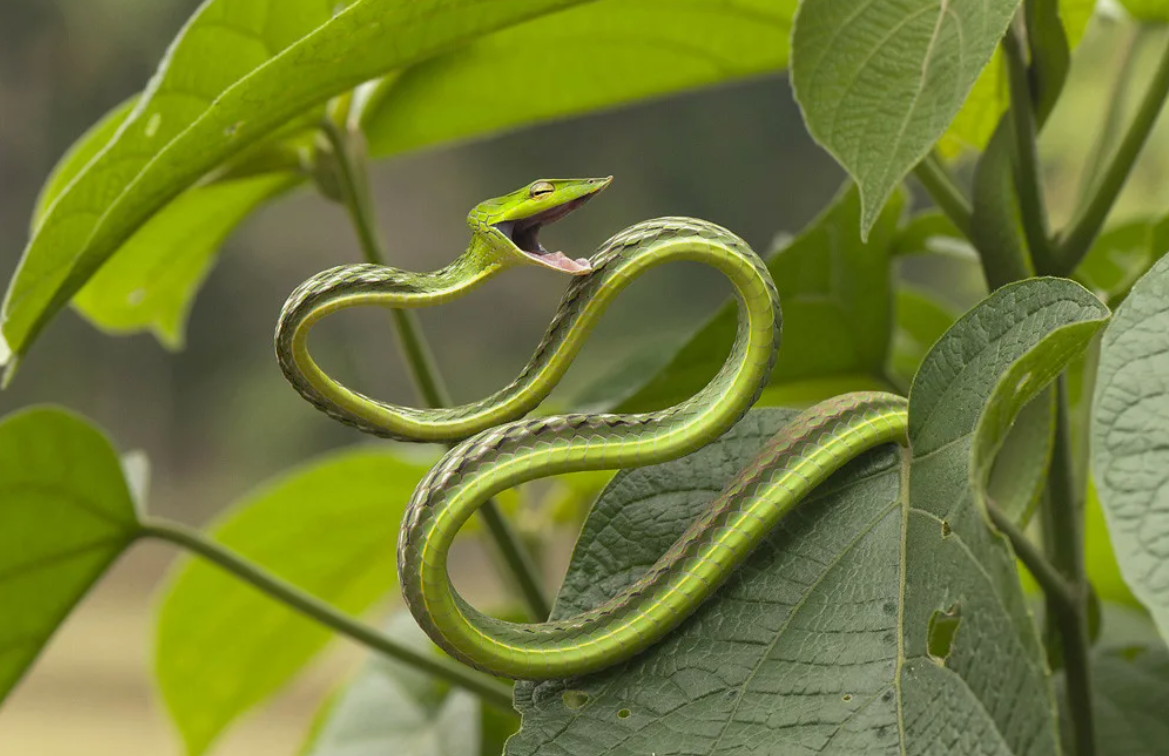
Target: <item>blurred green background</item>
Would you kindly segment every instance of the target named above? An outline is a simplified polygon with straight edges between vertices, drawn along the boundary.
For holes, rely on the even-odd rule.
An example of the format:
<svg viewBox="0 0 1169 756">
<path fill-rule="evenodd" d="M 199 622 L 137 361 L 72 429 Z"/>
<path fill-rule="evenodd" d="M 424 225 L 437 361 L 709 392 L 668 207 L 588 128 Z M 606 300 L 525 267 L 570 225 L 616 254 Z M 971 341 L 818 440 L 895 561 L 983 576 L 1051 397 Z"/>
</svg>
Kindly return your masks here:
<svg viewBox="0 0 1169 756">
<path fill-rule="evenodd" d="M 150 337 L 116 338 L 101 335 L 70 312 L 53 322 L 0 402 L 3 413 L 38 401 L 65 404 L 103 425 L 123 450 L 145 449 L 152 464 L 151 510 L 192 523 L 204 523 L 232 500 L 289 466 L 333 448 L 367 441 L 311 409 L 287 386 L 272 356 L 272 333 L 281 304 L 298 282 L 323 268 L 361 258 L 342 208 L 303 191 L 255 216 L 226 246 L 220 263 L 197 299 L 183 352 L 169 354 Z M 764 251 L 778 234 L 795 233 L 822 208 L 842 184 L 843 172 L 805 133 L 785 78 L 772 76 L 379 164 L 374 175 L 377 206 L 394 265 L 421 270 L 442 266 L 461 251 L 468 235 L 462 219 L 473 204 L 541 177 L 616 175 L 615 185 L 585 210 L 544 233 L 545 244 L 580 257 L 630 223 L 660 215 L 691 214 L 724 224 Z M 7 281 L 18 261 L 40 184 L 64 149 L 103 113 L 142 88 L 173 35 L 197 4 L 194 0 L 3 0 L 0 4 L 0 277 Z M 0 715 L 0 754 L 172 754 L 180 750 L 150 692 L 151 612 L 149 599 L 172 554 L 159 546 L 137 547 L 83 605 Z M 422 320 L 456 400 L 479 398 L 509 381 L 522 367 L 554 311 L 565 281 L 535 269 L 516 272 Z M 678 265 L 635 284 L 606 318 L 557 396 L 565 398 L 629 359 L 657 359 L 706 319 L 728 292 L 715 273 Z M 1084 44 L 1066 96 L 1043 143 L 1053 215 L 1060 219 L 1074 198 L 1075 180 L 1128 29 L 1097 23 Z M 376 397 L 408 402 L 413 398 L 384 314 L 344 315 L 325 325 L 317 341 L 326 366 Z M 293 753 L 321 694 L 353 655 L 351 649 L 332 656 L 278 702 L 233 732 L 216 753 L 261 755 Z M 1126 214 L 1167 206 L 1165 128 L 1159 130 L 1125 199 Z M 971 268 L 919 261 L 911 274 L 966 304 L 979 283 Z"/>
</svg>

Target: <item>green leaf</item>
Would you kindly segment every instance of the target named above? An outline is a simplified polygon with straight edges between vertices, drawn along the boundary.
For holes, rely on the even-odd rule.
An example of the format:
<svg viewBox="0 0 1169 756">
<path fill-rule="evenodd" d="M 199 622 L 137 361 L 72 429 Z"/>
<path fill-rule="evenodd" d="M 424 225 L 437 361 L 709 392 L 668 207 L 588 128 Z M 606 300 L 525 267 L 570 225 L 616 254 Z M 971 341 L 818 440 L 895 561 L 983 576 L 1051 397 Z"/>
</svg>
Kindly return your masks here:
<svg viewBox="0 0 1169 756">
<path fill-rule="evenodd" d="M 863 204 L 862 231 L 866 235 L 876 221 L 881 208 L 908 171 L 921 160 L 949 126 L 994 51 L 1020 0 L 989 0 L 977 4 L 944 0 L 809 0 L 801 5 L 795 19 L 792 46 L 792 83 L 811 135 L 836 158 L 860 186 Z"/>
<path fill-rule="evenodd" d="M 141 528 L 118 455 L 101 432 L 77 416 L 54 408 L 36 408 L 13 414 L 0 421 L 0 606 L 4 609 L 0 625 L 0 701 L 9 694 L 32 665 L 47 642 L 74 607 L 137 536 Z"/>
<path fill-rule="evenodd" d="M 370 660 L 330 707 L 311 744 L 304 752 L 305 756 L 385 756 L 389 754 L 408 754 L 412 756 L 476 756 L 501 753 L 504 741 L 519 724 L 515 714 L 497 714 L 471 694 L 448 686 L 402 663 L 380 658 Z M 388 626 L 387 634 L 415 650 L 438 653 L 407 612 L 395 614 Z"/>
<path fill-rule="evenodd" d="M 1134 593 L 1150 611 L 1163 637 L 1169 638 L 1169 518 L 1165 514 L 1169 507 L 1169 290 L 1169 257 L 1163 257 L 1132 289 L 1103 336 L 1090 434 L 1093 477 L 1123 574 Z"/>
<path fill-rule="evenodd" d="M 2 333 L 13 356 L 23 355 L 43 326 L 123 243 L 155 213 L 214 168 L 309 113 L 310 109 L 360 84 L 506 26 L 582 2 L 578 0 L 497 0 L 489 5 L 470 0 L 358 0 L 331 19 L 332 0 L 290 0 L 272 14 L 267 0 L 208 0 L 192 18 L 161 65 L 160 72 L 115 139 L 88 166 L 54 204 L 30 242 L 4 303 Z"/>
<path fill-rule="evenodd" d="M 301 183 L 299 175 L 274 173 L 226 182 L 215 183 L 186 192 L 155 215 L 124 244 L 118 253 L 89 280 L 73 300 L 74 306 L 95 325 L 111 333 L 125 334 L 151 329 L 163 344 L 174 350 L 182 348 L 186 318 L 199 287 L 214 265 L 217 253 L 224 240 L 252 211 L 270 199 Z"/>
<path fill-rule="evenodd" d="M 386 451 L 352 451 L 328 457 L 274 482 L 236 505 L 212 531 L 220 543 L 345 612 L 358 613 L 393 591 L 396 581 L 395 545 L 401 516 L 424 467 L 405 463 Z M 160 690 L 191 754 L 202 754 L 219 734 L 242 713 L 279 690 L 321 650 L 331 636 L 328 631 L 207 563 L 187 560 L 179 567 L 161 602 L 157 627 L 156 666 Z"/>
<path fill-rule="evenodd" d="M 1158 756 L 1164 753 L 1169 737 L 1169 720 L 1165 715 L 1169 708 L 1169 652 L 1162 646 L 1138 646 L 1099 650 L 1092 654 L 1092 702 L 1097 744 L 1107 744 L 1107 756 Z M 1070 721 L 1071 713 L 1066 708 L 1065 679 L 1062 673 L 1055 678 L 1064 723 Z M 1071 743 L 1070 735 L 1065 732 L 1065 744 Z M 1074 753 L 1068 744 L 1064 752 Z"/>
<path fill-rule="evenodd" d="M 130 115 L 137 103 L 139 97 L 132 97 L 110 111 L 80 137 L 58 161 L 42 189 L 37 201 L 31 225 L 34 234 L 51 206 L 69 185 L 108 144 L 114 137 Z"/>
<path fill-rule="evenodd" d="M 892 256 L 899 256 L 923 254 L 939 254 L 977 262 L 977 254 L 950 219 L 939 211 L 934 210 L 915 214 L 898 230 L 893 242 Z"/>
<path fill-rule="evenodd" d="M 1148 23 L 1162 23 L 1169 22 L 1169 0 L 1120 0 L 1120 4 L 1137 20 Z"/>
<path fill-rule="evenodd" d="M 879 218 L 867 243 L 861 241 L 857 230 L 861 206 L 855 187 L 848 186 L 802 234 L 770 258 L 768 264 L 783 303 L 783 342 L 765 401 L 775 402 L 809 395 L 783 390 L 813 387 L 812 399 L 824 398 L 824 381 L 836 379 L 832 393 L 871 387 L 887 388 L 884 371 L 889 347 L 892 313 L 889 264 L 890 246 L 904 207 L 904 194 L 895 194 Z M 716 374 L 735 335 L 736 305 L 728 303 L 676 353 L 673 359 L 634 394 L 620 402 L 617 412 L 638 412 L 672 405 L 694 394 Z"/>
<path fill-rule="evenodd" d="M 979 159 L 975 170 L 971 227 L 971 240 L 984 258 L 984 271 L 989 289 L 994 289 L 1012 280 L 1017 280 L 1034 275 L 1034 269 L 1024 233 L 1018 196 L 1015 185 L 1013 156 L 1014 150 L 1014 131 L 1009 115 L 1003 117 L 984 153 Z"/>
<path fill-rule="evenodd" d="M 905 526 L 904 661 L 900 677 L 904 692 L 902 710 L 906 723 L 928 722 L 930 733 L 954 733 L 949 752 L 1055 753 L 1051 724 L 1054 709 L 1041 648 L 1020 588 L 1014 557 L 1005 539 L 987 529 L 985 487 L 994 458 L 1018 414 L 1086 345 L 1107 319 L 1108 310 L 1078 284 L 1058 279 L 1037 279 L 1003 287 L 957 322 L 930 353 L 918 373 L 910 395 L 909 434 L 913 460 L 910 476 L 910 505 Z M 939 614 L 961 617 L 952 646 L 943 663 L 929 653 L 929 627 Z M 1014 726 L 1027 721 L 1026 734 Z M 994 648 L 994 659 L 987 659 L 987 648 Z"/>
<path fill-rule="evenodd" d="M 733 3 L 713 3 L 708 0 L 677 0 L 664 4 L 655 0 L 608 0 L 581 6 L 501 31 L 412 67 L 383 82 L 363 118 L 373 155 L 386 156 L 451 140 L 479 136 L 509 128 L 613 106 L 671 92 L 780 69 L 787 65 L 789 31 L 797 0 L 738 0 Z M 491 82 L 524 82 L 520 85 L 492 86 Z"/>
<path fill-rule="evenodd" d="M 1074 275 L 1075 279 L 1110 303 L 1119 303 L 1138 278 L 1169 250 L 1169 216 L 1162 218 L 1133 221 L 1107 230 L 1098 237 L 1083 260 L 1077 267 Z"/>
<path fill-rule="evenodd" d="M 930 349 L 954 322 L 957 317 L 951 310 L 923 291 L 906 285 L 897 289 L 895 297 L 896 316 L 891 353 L 889 357 L 890 372 L 903 386 L 909 386 L 918 368 Z"/>
<path fill-rule="evenodd" d="M 516 686 L 524 726 L 508 745 L 511 756 L 565 752 L 577 755 L 792 753 L 796 754 L 935 753 L 1057 754 L 1055 707 L 1040 646 L 1007 542 L 988 528 L 981 497 L 991 459 L 1021 408 L 1083 347 L 1107 317 L 1107 310 L 1080 286 L 1064 280 L 1038 280 L 1004 288 L 955 324 L 929 353 L 909 399 L 912 458 L 907 490 L 903 487 L 905 457 L 886 447 L 853 461 L 812 494 L 695 615 L 647 653 L 593 676 Z M 569 618 L 609 599 L 646 572 L 772 434 L 793 417 L 787 411 L 755 410 L 725 436 L 683 460 L 620 473 L 595 506 L 582 532 L 553 614 Z"/>
<path fill-rule="evenodd" d="M 1001 54 L 997 49 L 988 66 L 984 69 L 968 96 L 965 103 L 938 146 L 944 155 L 956 155 L 967 147 L 982 149 L 988 144 L 1001 116 L 1009 106 L 1009 95 L 1006 72 L 1001 59 Z M 1063 23 L 1058 27 L 1049 20 L 1053 2 L 1045 0 L 1034 5 L 1045 14 L 1047 21 L 1041 28 L 1042 46 L 1053 50 L 1059 57 L 1061 48 L 1074 50 L 1082 38 L 1097 0 L 1058 0 L 1058 17 Z M 1048 97 L 1048 92 L 1058 93 L 1059 87 L 1048 87 L 1044 92 L 1044 98 Z M 1045 67 L 1052 61 L 1049 55 L 1043 55 Z M 1060 66 L 1056 60 L 1057 81 L 1063 77 L 1058 74 Z M 1050 76 L 1044 76 L 1044 81 L 1051 81 Z M 1060 43 L 1061 36 L 1066 43 Z"/>
<path fill-rule="evenodd" d="M 897 652 L 900 518 L 900 456 L 889 447 L 857 459 L 821 487 L 783 523 L 692 618 L 648 652 L 602 673 L 579 678 L 516 686 L 516 699 L 524 724 L 506 750 L 512 756 L 559 753 L 612 756 L 739 753 L 812 754 L 854 754 L 896 747 L 899 738 L 894 684 Z M 717 491 L 754 458 L 765 441 L 794 416 L 790 410 L 754 409 L 732 430 L 697 453 L 666 464 L 619 473 L 594 508 L 582 532 L 553 615 L 567 618 L 603 602 L 645 572 L 713 499 Z"/>
</svg>

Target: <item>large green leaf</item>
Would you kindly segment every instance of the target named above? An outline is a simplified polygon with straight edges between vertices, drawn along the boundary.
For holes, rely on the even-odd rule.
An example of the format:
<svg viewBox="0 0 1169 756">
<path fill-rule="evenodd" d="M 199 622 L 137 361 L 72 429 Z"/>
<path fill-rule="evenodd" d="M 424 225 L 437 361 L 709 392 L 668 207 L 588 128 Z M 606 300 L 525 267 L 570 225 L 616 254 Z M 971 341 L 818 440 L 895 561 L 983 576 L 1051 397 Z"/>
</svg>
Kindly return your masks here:
<svg viewBox="0 0 1169 756">
<path fill-rule="evenodd" d="M 850 185 L 802 234 L 770 258 L 768 266 L 779 291 L 784 312 L 783 342 L 765 403 L 787 403 L 801 384 L 815 384 L 816 391 L 823 391 L 825 382 L 832 381 L 836 393 L 863 388 L 884 388 L 892 318 L 889 258 L 893 239 L 904 205 L 904 196 L 898 193 L 890 200 L 866 243 L 859 239 L 860 202 L 856 189 Z M 620 404 L 617 411 L 634 412 L 672 405 L 694 394 L 716 374 L 734 337 L 737 312 L 734 303 L 728 303 L 679 350 L 669 363 Z"/>
<path fill-rule="evenodd" d="M 1090 435 L 1094 479 L 1123 575 L 1136 596 L 1148 607 L 1163 637 L 1169 638 L 1169 512 L 1169 257 L 1164 257 L 1136 284 L 1118 311 L 1102 342 Z"/>
<path fill-rule="evenodd" d="M 918 373 L 910 395 L 909 434 L 913 457 L 904 538 L 905 583 L 903 616 L 902 717 L 930 732 L 924 752 L 977 753 L 1056 753 L 1052 717 L 1054 708 L 1041 649 L 1019 584 L 1013 555 L 1005 540 L 987 528 L 985 491 L 994 459 L 1018 414 L 1086 345 L 1107 319 L 1107 309 L 1078 284 L 1056 279 L 1038 279 L 1004 287 L 963 317 L 933 349 Z"/>
<path fill-rule="evenodd" d="M 37 408 L 10 415 L 0 423 L 0 617 L 0 700 L 7 696 L 31 666 L 46 643 L 72 609 L 139 533 L 138 516 L 116 452 L 102 433 L 78 417 L 54 408 Z"/>
<path fill-rule="evenodd" d="M 491 35 L 420 64 L 386 80 L 366 112 L 365 125 L 373 155 L 385 155 L 610 106 L 683 89 L 780 69 L 787 65 L 788 35 L 797 0 L 738 0 L 732 3 L 703 0 L 603 0 L 539 19 Z"/>
<path fill-rule="evenodd" d="M 594 676 L 517 687 L 524 727 L 508 745 L 510 754 L 558 753 L 619 755 L 705 753 L 855 754 L 859 753 L 1056 754 L 1055 706 L 1038 642 L 1008 545 L 987 527 L 981 496 L 992 457 L 1019 411 L 1099 329 L 1108 312 L 1083 288 L 1067 281 L 1039 280 L 1005 288 L 960 320 L 929 353 L 910 398 L 912 463 L 905 490 L 905 458 L 886 448 L 854 461 L 809 498 L 696 615 L 647 653 Z M 565 618 L 605 601 L 643 573 L 791 414 L 757 409 L 730 432 L 698 453 L 672 463 L 619 474 L 594 508 L 579 541 L 554 614 Z"/>
<path fill-rule="evenodd" d="M 361 612 L 396 586 L 395 545 L 403 511 L 425 468 L 399 461 L 392 453 L 381 451 L 353 451 L 327 458 L 287 477 L 242 500 L 213 530 L 217 541 L 343 611 Z M 247 709 L 281 689 L 331 638 L 328 631 L 207 563 L 186 560 L 162 599 L 157 628 L 156 661 L 158 680 L 165 701 L 192 754 L 203 753 L 219 733 Z"/>
<path fill-rule="evenodd" d="M 268 0 L 208 0 L 190 21 L 163 62 L 158 75 L 114 138 L 53 204 L 29 244 L 5 302 L 2 327 L 7 346 L 17 357 L 25 352 L 42 327 L 113 253 L 151 216 L 211 170 L 299 118 L 328 99 L 391 70 L 407 66 L 500 28 L 578 3 L 584 0 L 497 0 L 488 5 L 472 0 L 358 0 L 330 19 L 335 3 L 328 0 L 291 0 L 274 13 Z"/>
<path fill-rule="evenodd" d="M 641 755 L 760 753 L 804 754 L 861 753 L 878 745 L 895 746 L 898 740 L 897 705 L 893 692 L 897 661 L 900 511 L 900 456 L 885 448 L 852 463 L 799 507 L 694 617 L 645 654 L 605 672 L 582 678 L 517 686 L 517 705 L 523 716 L 522 730 L 509 742 L 508 754 Z M 725 485 L 794 414 L 787 409 L 754 410 L 731 431 L 696 454 L 671 463 L 620 473 L 593 509 L 581 536 L 554 610 L 556 617 L 569 617 L 606 600 L 649 568 Z"/>
<path fill-rule="evenodd" d="M 795 17 L 792 45 L 792 82 L 811 135 L 835 157 L 860 186 L 863 203 L 862 228 L 865 233 L 873 226 L 882 207 L 907 172 L 919 162 L 946 130 L 989 61 L 1020 0 L 990 0 L 974 3 L 932 0 L 806 0 Z"/>
<path fill-rule="evenodd" d="M 1092 703 L 1098 743 L 1107 747 L 1098 752 L 1113 756 L 1158 756 L 1164 753 L 1169 737 L 1169 667 L 1169 653 L 1164 646 L 1136 646 L 1096 650 L 1092 656 Z M 1055 680 L 1065 721 L 1074 715 L 1067 710 L 1064 692 L 1064 678 L 1061 673 Z M 1065 742 L 1070 742 L 1070 736 L 1065 732 Z"/>
<path fill-rule="evenodd" d="M 93 323 L 104 330 L 121 334 L 150 329 L 163 344 L 174 350 L 183 346 L 186 318 L 199 287 L 213 266 L 220 246 L 230 233 L 259 205 L 301 183 L 301 177 L 291 173 L 271 173 L 191 189 L 156 214 L 123 245 L 119 252 L 88 281 L 73 300 L 74 306 Z"/>
<path fill-rule="evenodd" d="M 504 742 L 518 724 L 517 717 L 496 712 L 467 691 L 454 689 L 407 665 L 387 659 L 375 658 L 369 661 L 329 708 L 304 756 L 495 756 L 502 752 Z M 387 634 L 414 650 L 440 653 L 429 641 L 407 612 L 395 614 L 386 629 Z"/>
</svg>

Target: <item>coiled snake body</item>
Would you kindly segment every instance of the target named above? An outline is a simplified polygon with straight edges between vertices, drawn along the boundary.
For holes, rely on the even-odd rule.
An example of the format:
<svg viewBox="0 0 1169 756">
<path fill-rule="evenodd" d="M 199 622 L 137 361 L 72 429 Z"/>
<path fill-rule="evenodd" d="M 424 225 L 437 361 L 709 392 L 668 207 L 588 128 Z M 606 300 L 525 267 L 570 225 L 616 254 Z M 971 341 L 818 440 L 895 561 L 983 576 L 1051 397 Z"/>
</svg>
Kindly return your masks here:
<svg viewBox="0 0 1169 756">
<path fill-rule="evenodd" d="M 461 525 L 492 495 L 526 481 L 572 471 L 624 468 L 663 462 L 693 452 L 720 436 L 742 417 L 768 381 L 780 340 L 779 297 L 766 266 L 744 241 L 717 225 L 689 218 L 664 218 L 638 223 L 612 237 L 587 261 L 547 252 L 538 241 L 539 228 L 576 209 L 608 184 L 610 179 L 544 180 L 476 207 L 469 216 L 472 244 L 455 263 L 435 273 L 418 274 L 375 265 L 348 265 L 326 271 L 304 282 L 286 302 L 276 334 L 277 355 L 285 375 L 305 398 L 338 420 L 377 435 L 409 441 L 459 441 L 419 483 L 407 510 L 398 544 L 399 578 L 406 603 L 423 629 L 448 653 L 481 670 L 512 678 L 543 679 L 582 674 L 615 664 L 650 646 L 699 607 L 801 499 L 834 471 L 865 450 L 890 442 L 904 443 L 906 412 L 903 398 L 882 393 L 852 393 L 814 406 L 777 434 L 647 574 L 601 606 L 570 619 L 531 624 L 508 623 L 477 612 L 452 588 L 447 571 L 447 553 Z M 314 322 L 348 306 L 424 307 L 452 300 L 508 267 L 534 263 L 575 275 L 532 361 L 512 384 L 484 400 L 452 408 L 420 410 L 383 403 L 349 390 L 326 375 L 307 353 L 307 334 Z M 714 379 L 690 399 L 663 411 L 639 414 L 575 414 L 523 419 L 556 385 L 608 304 L 629 283 L 653 267 L 677 259 L 711 265 L 731 281 L 739 306 L 739 322 L 731 353 Z"/>
</svg>

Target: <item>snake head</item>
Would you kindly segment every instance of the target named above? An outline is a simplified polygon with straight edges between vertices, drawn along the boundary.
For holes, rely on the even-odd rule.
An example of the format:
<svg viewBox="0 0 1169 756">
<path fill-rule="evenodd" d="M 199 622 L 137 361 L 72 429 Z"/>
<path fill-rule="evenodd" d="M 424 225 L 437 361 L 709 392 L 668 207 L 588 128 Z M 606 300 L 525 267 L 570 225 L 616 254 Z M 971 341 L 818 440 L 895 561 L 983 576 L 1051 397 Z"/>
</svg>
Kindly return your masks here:
<svg viewBox="0 0 1169 756">
<path fill-rule="evenodd" d="M 485 201 L 476 207 L 468 217 L 468 222 L 474 232 L 487 238 L 491 250 L 503 265 L 535 264 L 573 275 L 585 275 L 593 270 L 587 259 L 572 259 L 560 251 L 550 252 L 541 245 L 538 236 L 541 228 L 563 218 L 609 185 L 612 176 L 603 178 L 575 179 L 546 179 L 537 181 L 505 196 Z"/>
</svg>

